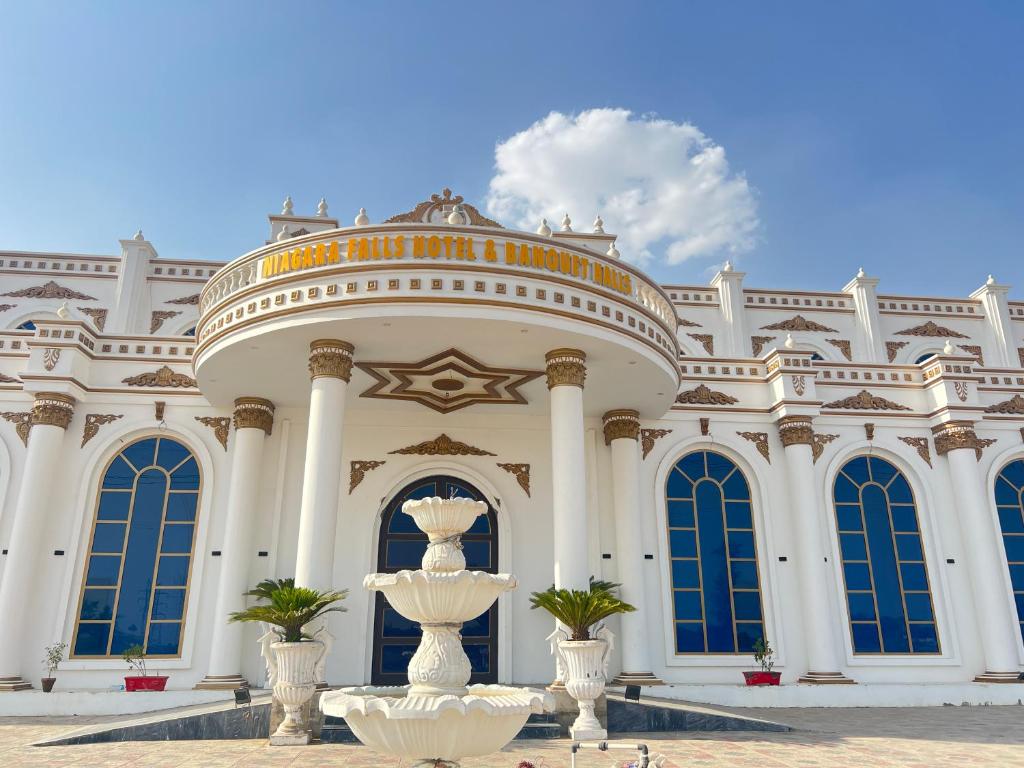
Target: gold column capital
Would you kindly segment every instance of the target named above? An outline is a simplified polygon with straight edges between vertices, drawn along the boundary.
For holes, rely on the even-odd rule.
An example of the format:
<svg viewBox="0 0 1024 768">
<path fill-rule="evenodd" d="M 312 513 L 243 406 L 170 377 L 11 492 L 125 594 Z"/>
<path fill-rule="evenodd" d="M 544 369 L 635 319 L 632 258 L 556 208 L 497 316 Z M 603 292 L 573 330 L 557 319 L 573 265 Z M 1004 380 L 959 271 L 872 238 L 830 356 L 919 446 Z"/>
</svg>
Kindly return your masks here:
<svg viewBox="0 0 1024 768">
<path fill-rule="evenodd" d="M 335 339 L 319 339 L 310 343 L 309 370 L 311 379 L 322 377 L 339 378 L 346 382 L 350 380 L 352 364 L 353 345 L 347 342 Z"/>
<path fill-rule="evenodd" d="M 37 392 L 35 396 L 30 419 L 31 425 L 54 425 L 66 430 L 73 416 L 75 404 L 74 398 L 66 394 L 49 392 Z"/>
<path fill-rule="evenodd" d="M 263 430 L 268 437 L 272 432 L 275 407 L 273 403 L 267 399 L 256 397 L 238 397 L 234 402 L 233 418 L 235 429 L 253 428 Z"/>
<path fill-rule="evenodd" d="M 812 424 L 812 418 L 808 416 L 787 416 L 780 418 L 776 424 L 780 439 L 784 447 L 801 444 L 814 446 L 814 432 Z"/>
<path fill-rule="evenodd" d="M 964 448 L 973 450 L 980 454 L 981 446 L 976 434 L 973 422 L 964 420 L 953 420 L 933 427 L 932 432 L 935 444 L 936 452 L 939 456 L 943 456 L 953 450 Z"/>
<path fill-rule="evenodd" d="M 548 389 L 558 386 L 576 386 L 583 388 L 586 375 L 586 354 L 579 349 L 567 348 L 560 348 L 549 351 L 545 357 Z"/>
<path fill-rule="evenodd" d="M 605 444 L 609 446 L 614 439 L 630 439 L 635 441 L 639 439 L 640 427 L 638 411 L 630 409 L 617 409 L 606 412 L 602 418 Z"/>
</svg>

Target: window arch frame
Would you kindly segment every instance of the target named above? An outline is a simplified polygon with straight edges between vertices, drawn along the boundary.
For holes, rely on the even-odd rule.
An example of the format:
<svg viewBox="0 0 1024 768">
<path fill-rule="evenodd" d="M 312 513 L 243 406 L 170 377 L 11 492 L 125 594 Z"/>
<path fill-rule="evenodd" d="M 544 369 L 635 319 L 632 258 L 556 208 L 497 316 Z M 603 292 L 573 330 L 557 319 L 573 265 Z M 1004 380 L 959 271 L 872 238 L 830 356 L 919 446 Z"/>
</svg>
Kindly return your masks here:
<svg viewBox="0 0 1024 768">
<path fill-rule="evenodd" d="M 1018 652 L 1019 662 L 1024 665 L 1024 612 L 1017 605 L 1016 594 L 1021 590 L 1015 590 L 1010 568 L 1008 554 L 1005 548 L 1005 541 L 1002 523 L 999 513 L 1000 506 L 996 497 L 997 483 L 1007 468 L 1018 461 L 1024 462 L 1024 456 L 1017 446 L 996 457 L 991 464 L 987 479 L 986 486 L 998 549 L 1002 558 L 1002 575 L 1005 588 L 1004 593 L 1008 602 L 1010 614 L 1017 619 L 1016 627 L 1020 629 L 1015 634 Z"/>
<path fill-rule="evenodd" d="M 173 655 L 147 654 L 147 658 L 158 659 L 162 669 L 183 669 L 191 667 L 193 643 L 197 622 L 189 622 L 189 617 L 196 615 L 200 594 L 194 586 L 201 583 L 204 561 L 202 557 L 208 525 L 211 492 L 205 468 L 211 466 L 211 457 L 197 436 L 171 429 L 155 432 L 150 430 L 140 431 L 138 426 L 127 425 L 120 434 L 112 433 L 104 446 L 98 448 L 93 456 L 98 458 L 82 489 L 81 519 L 77 528 L 81 533 L 78 552 L 68 577 L 72 589 L 66 591 L 68 626 L 68 659 L 62 664 L 69 669 L 106 669 L 123 667 L 120 652 L 103 655 L 74 655 L 81 619 L 81 612 L 87 586 L 88 571 L 98 517 L 99 507 L 105 477 L 117 458 L 131 446 L 149 439 L 167 439 L 180 445 L 196 463 L 199 483 L 194 490 L 196 501 L 193 530 L 178 639 L 178 653 Z M 147 630 L 143 643 L 148 645 L 148 630 L 156 585 L 154 576 L 147 609 Z M 114 612 L 110 621 L 109 649 L 117 619 Z M 124 547 L 126 551 L 131 530 L 129 518 L 125 531 Z M 121 591 L 123 560 L 115 589 Z M 159 548 L 154 556 L 154 573 L 160 557 Z M 164 505 L 170 489 L 169 484 L 164 493 Z M 163 532 L 164 521 L 161 515 L 161 536 Z"/>
<path fill-rule="evenodd" d="M 776 653 L 776 668 L 785 668 L 787 648 L 784 623 L 779 613 L 781 602 L 777 556 L 781 551 L 776 543 L 776 533 L 770 525 L 772 507 L 765 480 L 757 464 L 763 458 L 747 443 L 724 436 L 721 441 L 712 442 L 706 437 L 695 435 L 678 440 L 663 456 L 654 475 L 653 493 L 656 549 L 659 566 L 657 570 L 657 600 L 649 606 L 652 621 L 660 621 L 663 661 L 667 668 L 697 668 L 750 667 L 751 654 L 739 653 L 676 654 L 670 553 L 668 545 L 668 510 L 666 498 L 667 481 L 674 466 L 689 453 L 705 450 L 719 453 L 734 463 L 744 475 L 750 491 L 753 524 L 755 532 L 755 548 L 765 634 Z"/>
</svg>

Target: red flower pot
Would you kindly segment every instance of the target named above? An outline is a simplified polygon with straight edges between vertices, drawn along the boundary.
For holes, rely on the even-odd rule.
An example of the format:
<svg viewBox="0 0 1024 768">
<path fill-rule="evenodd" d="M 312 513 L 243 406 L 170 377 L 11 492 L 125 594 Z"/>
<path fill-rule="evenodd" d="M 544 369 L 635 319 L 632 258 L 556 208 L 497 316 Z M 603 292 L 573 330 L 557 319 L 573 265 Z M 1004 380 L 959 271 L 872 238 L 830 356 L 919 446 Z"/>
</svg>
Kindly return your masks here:
<svg viewBox="0 0 1024 768">
<path fill-rule="evenodd" d="M 780 686 L 781 673 L 777 672 L 751 671 L 744 671 L 744 675 L 747 686 L 764 686 L 768 685 L 775 686 Z"/>
<path fill-rule="evenodd" d="M 169 676 L 125 676 L 125 683 L 126 691 L 164 691 Z"/>
</svg>

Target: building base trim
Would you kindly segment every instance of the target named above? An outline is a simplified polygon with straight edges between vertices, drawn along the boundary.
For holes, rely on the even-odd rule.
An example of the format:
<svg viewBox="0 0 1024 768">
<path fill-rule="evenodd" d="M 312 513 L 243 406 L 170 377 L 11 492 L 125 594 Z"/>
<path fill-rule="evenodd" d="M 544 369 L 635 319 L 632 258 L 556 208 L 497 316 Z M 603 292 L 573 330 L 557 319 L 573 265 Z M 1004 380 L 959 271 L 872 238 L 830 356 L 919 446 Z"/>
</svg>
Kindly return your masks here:
<svg viewBox="0 0 1024 768">
<path fill-rule="evenodd" d="M 0 692 L 12 692 L 32 689 L 32 685 L 19 676 L 0 677 Z"/>
<path fill-rule="evenodd" d="M 984 673 L 974 678 L 974 682 L 981 683 L 998 683 L 1003 684 L 1024 683 L 1019 672 L 993 672 L 987 671 Z"/>
<path fill-rule="evenodd" d="M 609 684 L 619 686 L 633 685 L 648 686 L 664 685 L 664 682 L 650 672 L 626 672 L 624 671 L 615 677 Z"/>
<path fill-rule="evenodd" d="M 233 675 L 208 675 L 195 685 L 195 690 L 233 690 L 239 688 L 246 688 L 250 687 L 248 681 L 238 673 Z"/>
<path fill-rule="evenodd" d="M 856 681 L 839 672 L 819 672 L 809 671 L 798 679 L 799 683 L 823 685 L 850 684 L 856 684 Z"/>
</svg>

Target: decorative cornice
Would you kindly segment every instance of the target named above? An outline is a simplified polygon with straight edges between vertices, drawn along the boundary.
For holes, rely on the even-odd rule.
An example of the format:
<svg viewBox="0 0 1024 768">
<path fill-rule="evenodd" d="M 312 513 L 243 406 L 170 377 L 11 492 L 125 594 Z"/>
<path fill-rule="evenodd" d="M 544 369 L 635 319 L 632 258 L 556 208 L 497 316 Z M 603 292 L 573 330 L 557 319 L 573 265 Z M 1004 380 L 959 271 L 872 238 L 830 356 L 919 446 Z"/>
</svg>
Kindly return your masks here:
<svg viewBox="0 0 1024 768">
<path fill-rule="evenodd" d="M 940 326 L 932 321 L 928 321 L 923 324 L 895 332 L 898 335 L 913 336 L 924 337 L 957 338 L 970 338 L 968 336 L 944 326 Z"/>
<path fill-rule="evenodd" d="M 610 445 L 613 440 L 622 439 L 638 440 L 640 431 L 639 414 L 636 410 L 623 409 L 609 411 L 602 416 L 604 440 L 606 445 Z"/>
<path fill-rule="evenodd" d="M 94 297 L 66 288 L 51 280 L 41 285 L 7 292 L 2 295 L 20 298 L 57 299 L 96 300 Z"/>
<path fill-rule="evenodd" d="M 268 437 L 272 432 L 275 409 L 274 403 L 266 399 L 257 397 L 239 397 L 234 401 L 233 422 L 236 430 L 250 428 L 261 429 Z"/>
<path fill-rule="evenodd" d="M 800 375 L 791 375 L 791 381 L 794 391 L 797 395 L 802 397 L 806 390 L 806 375 L 800 373 Z"/>
<path fill-rule="evenodd" d="M 738 431 L 737 435 L 755 444 L 756 447 L 760 454 L 770 463 L 770 456 L 768 438 L 768 432 L 760 432 Z"/>
<path fill-rule="evenodd" d="M 122 379 L 122 383 L 130 386 L 172 388 L 193 388 L 197 386 L 196 380 L 184 374 L 174 372 L 169 366 L 165 365 L 155 371 L 144 373 Z"/>
<path fill-rule="evenodd" d="M 43 425 L 56 426 L 66 430 L 73 416 L 75 403 L 74 398 L 61 393 L 40 392 L 35 394 L 35 399 L 33 404 L 31 420 L 32 426 Z"/>
<path fill-rule="evenodd" d="M 151 318 L 150 333 L 155 334 L 162 326 L 165 321 L 179 315 L 184 314 L 180 311 L 160 310 L 152 311 Z"/>
<path fill-rule="evenodd" d="M 581 350 L 569 348 L 560 348 L 549 351 L 545 356 L 546 366 L 547 385 L 549 389 L 559 386 L 576 386 L 583 388 L 586 376 L 586 354 Z"/>
<path fill-rule="evenodd" d="M 102 308 L 76 307 L 81 312 L 91 318 L 98 331 L 102 332 L 105 328 L 105 324 L 108 314 L 108 309 Z"/>
<path fill-rule="evenodd" d="M 964 448 L 974 450 L 978 461 L 980 461 L 983 449 L 997 442 L 995 439 L 981 439 L 977 437 L 973 422 L 958 420 L 944 423 L 932 428 L 936 451 L 939 456 L 944 456 L 953 450 Z"/>
<path fill-rule="evenodd" d="M 21 383 L 19 379 L 12 377 L 8 376 L 5 374 L 0 373 L 0 383 Z"/>
<path fill-rule="evenodd" d="M 852 361 L 852 352 L 851 343 L 849 340 L 839 339 L 826 339 L 825 341 L 838 349 L 848 361 Z"/>
<path fill-rule="evenodd" d="M 780 439 L 784 447 L 803 444 L 812 446 L 812 452 L 815 441 L 811 417 L 801 416 L 787 416 L 781 418 L 776 424 Z"/>
<path fill-rule="evenodd" d="M 894 362 L 899 350 L 909 345 L 911 342 L 897 341 L 885 341 L 888 362 Z"/>
<path fill-rule="evenodd" d="M 959 349 L 977 358 L 979 365 L 983 366 L 985 365 L 982 347 L 979 345 L 958 345 Z"/>
<path fill-rule="evenodd" d="M 447 187 L 442 190 L 442 195 L 432 194 L 429 200 L 420 203 L 411 211 L 395 215 L 387 219 L 384 223 L 430 223 L 435 211 L 460 205 L 463 213 L 471 225 L 499 228 L 504 228 L 498 223 L 480 214 L 477 208 L 465 202 L 461 195 L 452 196 L 452 191 Z"/>
<path fill-rule="evenodd" d="M 697 334 L 689 333 L 688 336 L 701 344 L 708 355 L 714 355 L 714 338 L 712 334 Z"/>
<path fill-rule="evenodd" d="M 498 467 L 515 476 L 518 483 L 529 498 L 531 496 L 530 483 L 530 469 L 531 465 L 527 463 L 497 463 Z"/>
<path fill-rule="evenodd" d="M 641 429 L 640 434 L 642 459 L 645 459 L 653 449 L 655 441 L 671 433 L 671 429 L 650 428 L 648 429 Z"/>
<path fill-rule="evenodd" d="M 43 353 L 43 363 L 45 370 L 52 371 L 59 361 L 61 354 L 61 348 L 44 348 Z"/>
<path fill-rule="evenodd" d="M 1008 414 L 1024 414 L 1024 398 L 1019 394 L 1014 394 L 1010 399 L 994 404 L 985 408 L 985 413 Z"/>
<path fill-rule="evenodd" d="M 778 322 L 761 327 L 762 330 L 778 330 L 793 331 L 816 332 L 837 332 L 835 329 L 805 318 L 799 314 L 790 319 Z"/>
<path fill-rule="evenodd" d="M 816 463 L 822 454 L 826 446 L 838 438 L 838 434 L 816 433 L 813 435 L 812 454 L 814 463 Z"/>
<path fill-rule="evenodd" d="M 362 482 L 365 477 L 366 473 L 382 466 L 387 462 L 383 460 L 354 460 L 350 462 L 350 474 L 349 495 Z"/>
<path fill-rule="evenodd" d="M 737 403 L 738 399 L 724 393 L 712 390 L 702 383 L 693 389 L 685 391 L 679 394 L 676 399 L 676 403 L 685 404 L 716 405 L 727 405 Z"/>
<path fill-rule="evenodd" d="M 98 433 L 100 426 L 108 424 L 124 416 L 121 414 L 100 414 L 92 413 L 86 414 L 82 438 L 80 447 L 82 447 L 94 437 Z"/>
<path fill-rule="evenodd" d="M 184 305 L 199 305 L 200 293 L 195 294 L 166 301 L 167 304 Z"/>
<path fill-rule="evenodd" d="M 309 370 L 311 379 L 322 377 L 339 378 L 346 382 L 350 381 L 352 364 L 353 345 L 344 341 L 332 339 L 322 339 L 313 341 L 310 345 Z"/>
<path fill-rule="evenodd" d="M 703 327 L 701 324 L 691 321 L 685 318 L 679 317 L 678 320 L 678 325 L 681 327 Z"/>
<path fill-rule="evenodd" d="M 862 390 L 857 394 L 849 397 L 824 404 L 823 408 L 832 408 L 852 410 L 897 411 L 910 411 L 912 408 L 878 396 L 874 396 L 868 390 Z"/>
<path fill-rule="evenodd" d="M 196 416 L 195 419 L 204 425 L 213 429 L 215 437 L 222 446 L 226 452 L 229 433 L 229 429 L 231 421 L 230 417 Z"/>
<path fill-rule="evenodd" d="M 443 433 L 436 438 L 389 452 L 389 454 L 414 455 L 427 455 L 431 456 L 442 455 L 450 455 L 497 456 L 490 452 L 470 445 L 466 443 L 453 440 Z"/>
<path fill-rule="evenodd" d="M 897 436 L 900 441 L 915 449 L 920 457 L 927 463 L 929 467 L 932 467 L 929 444 L 927 437 Z"/>
<path fill-rule="evenodd" d="M 751 343 L 753 357 L 759 357 L 765 345 L 776 338 L 775 336 L 751 336 Z"/>
<path fill-rule="evenodd" d="M 0 417 L 15 425 L 16 433 L 23 443 L 27 446 L 28 438 L 32 424 L 31 420 L 32 416 L 31 410 L 24 412 L 4 412 L 0 413 Z"/>
</svg>

